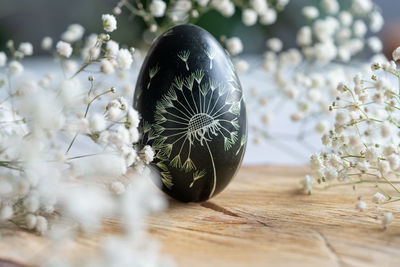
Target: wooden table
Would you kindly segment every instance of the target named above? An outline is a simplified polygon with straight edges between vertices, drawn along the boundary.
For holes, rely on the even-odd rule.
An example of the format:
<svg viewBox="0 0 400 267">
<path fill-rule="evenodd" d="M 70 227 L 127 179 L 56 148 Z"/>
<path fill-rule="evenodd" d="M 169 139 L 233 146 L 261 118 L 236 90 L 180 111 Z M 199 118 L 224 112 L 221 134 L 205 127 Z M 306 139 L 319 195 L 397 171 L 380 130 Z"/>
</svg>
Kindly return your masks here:
<svg viewBox="0 0 400 267">
<path fill-rule="evenodd" d="M 179 266 L 355 266 L 400 266 L 400 218 L 394 221 L 389 229 L 383 230 L 376 218 L 375 208 L 367 198 L 369 206 L 366 212 L 360 213 L 354 209 L 357 196 L 362 195 L 369 196 L 377 190 L 372 187 L 359 188 L 355 191 L 350 187 L 339 187 L 323 191 L 314 192 L 311 196 L 305 195 L 300 191 L 299 180 L 308 172 L 306 167 L 270 166 L 259 166 L 255 167 L 243 167 L 234 180 L 224 192 L 207 202 L 199 204 L 183 204 L 171 200 L 169 210 L 150 217 L 150 235 L 163 242 L 163 252 L 172 256 Z M 43 241 L 41 237 L 14 229 L 3 229 L 0 233 L 0 258 L 22 263 L 35 264 L 26 261 L 31 250 L 36 251 Z M 387 208 L 394 212 L 398 211 L 398 204 L 391 204 Z M 80 246 L 94 246 L 94 242 L 84 242 L 80 241 Z"/>
</svg>

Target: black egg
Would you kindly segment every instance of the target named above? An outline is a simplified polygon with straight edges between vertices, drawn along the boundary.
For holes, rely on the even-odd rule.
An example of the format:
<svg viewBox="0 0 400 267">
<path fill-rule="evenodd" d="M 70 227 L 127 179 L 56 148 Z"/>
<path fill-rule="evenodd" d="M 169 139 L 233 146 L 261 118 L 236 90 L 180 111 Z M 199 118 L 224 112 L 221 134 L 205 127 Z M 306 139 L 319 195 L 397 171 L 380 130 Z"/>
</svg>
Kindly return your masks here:
<svg viewBox="0 0 400 267">
<path fill-rule="evenodd" d="M 216 195 L 226 187 L 239 168 L 244 154 L 247 140 L 247 128 L 246 109 L 242 89 L 233 65 L 228 54 L 220 45 L 211 34 L 198 26 L 190 25 L 180 25 L 169 29 L 154 42 L 143 64 L 137 81 L 134 99 L 134 107 L 142 114 L 143 122 L 141 136 L 143 144 L 151 145 L 157 154 L 153 163 L 158 169 L 163 191 L 175 199 L 186 202 L 193 202 L 204 201 Z"/>
</svg>

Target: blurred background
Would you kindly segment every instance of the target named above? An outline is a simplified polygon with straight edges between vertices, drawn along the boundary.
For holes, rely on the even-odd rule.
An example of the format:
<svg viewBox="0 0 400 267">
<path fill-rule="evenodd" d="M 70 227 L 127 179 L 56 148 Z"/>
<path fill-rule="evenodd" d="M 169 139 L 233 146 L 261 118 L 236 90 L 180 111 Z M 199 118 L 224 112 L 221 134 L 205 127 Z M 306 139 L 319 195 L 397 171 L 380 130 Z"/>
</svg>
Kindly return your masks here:
<svg viewBox="0 0 400 267">
<path fill-rule="evenodd" d="M 106 13 L 110 13 L 118 1 L 112 0 L 0 0 L 0 50 L 3 50 L 7 40 L 12 39 L 17 42 L 26 41 L 32 42 L 35 47 L 39 47 L 41 39 L 45 36 L 50 36 L 56 41 L 69 24 L 78 23 L 85 27 L 89 33 L 101 31 L 100 15 Z M 243 37 L 245 53 L 253 53 L 262 52 L 265 47 L 265 40 L 272 35 L 283 39 L 286 47 L 293 47 L 295 40 L 295 35 L 299 21 L 303 19 L 299 12 L 304 5 L 315 4 L 320 0 L 292 0 L 286 9 L 279 14 L 279 23 L 268 27 L 256 25 L 250 27 L 244 26 L 241 22 L 241 15 L 238 11 L 231 19 L 223 18 L 217 11 L 212 11 L 198 21 L 199 25 L 205 28 L 217 37 L 222 35 Z M 375 1 L 382 9 L 383 15 L 386 21 L 385 29 L 380 33 L 385 45 L 385 51 L 391 51 L 395 45 L 400 43 L 400 22 L 398 13 L 400 6 L 400 0 L 387 0 L 383 1 Z M 132 17 L 127 10 L 123 8 L 123 14 L 118 18 L 119 28 L 113 35 L 113 39 L 120 42 L 137 47 L 144 46 L 142 36 L 145 27 L 141 19 Z M 341 0 L 341 5 L 345 5 L 351 1 Z M 39 55 L 44 52 L 36 49 L 34 54 Z"/>
</svg>

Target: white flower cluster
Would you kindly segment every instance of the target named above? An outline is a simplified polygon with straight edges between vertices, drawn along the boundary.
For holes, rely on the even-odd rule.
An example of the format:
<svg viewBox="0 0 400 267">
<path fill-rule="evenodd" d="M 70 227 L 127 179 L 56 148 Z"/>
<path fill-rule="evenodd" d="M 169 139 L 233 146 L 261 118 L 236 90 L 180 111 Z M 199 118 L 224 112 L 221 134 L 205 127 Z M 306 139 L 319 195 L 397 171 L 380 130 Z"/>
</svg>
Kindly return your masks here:
<svg viewBox="0 0 400 267">
<path fill-rule="evenodd" d="M 367 38 L 367 32 L 375 33 L 382 28 L 383 20 L 378 7 L 370 0 L 362 1 L 352 0 L 349 9 L 344 4 L 343 8 L 337 0 L 325 0 L 319 2 L 320 7 L 312 6 L 303 6 L 302 13 L 311 24 L 300 28 L 297 35 L 297 42 L 301 49 L 291 48 L 283 50 L 283 42 L 274 37 L 266 41 L 267 50 L 264 55 L 262 66 L 266 72 L 270 74 L 276 88 L 274 96 L 264 99 L 265 94 L 254 91 L 254 96 L 259 100 L 257 106 L 260 116 L 259 120 L 264 124 L 270 124 L 272 116 L 272 110 L 275 102 L 288 101 L 296 107 L 296 111 L 291 111 L 290 118 L 293 122 L 297 122 L 302 130 L 292 137 L 304 141 L 304 131 L 309 132 L 312 126 L 317 133 L 325 133 L 328 129 L 329 104 L 336 95 L 336 85 L 341 81 L 350 81 L 358 71 L 351 67 L 343 65 L 355 56 L 366 50 L 367 45 L 376 54 L 373 60 L 384 57 L 380 54 L 382 47 L 381 41 L 375 36 Z M 271 129 L 256 127 L 257 139 L 263 140 Z"/>
<path fill-rule="evenodd" d="M 325 0 L 320 2 L 325 15 L 324 17 L 315 6 L 307 6 L 303 8 L 303 14 L 312 24 L 301 27 L 297 35 L 297 43 L 301 48 L 306 59 L 320 63 L 328 63 L 334 60 L 348 62 L 354 56 L 360 53 L 367 44 L 374 53 L 379 53 L 383 46 L 377 37 L 367 37 L 368 30 L 373 33 L 380 31 L 383 25 L 383 18 L 378 9 L 371 0 L 353 0 L 351 10 L 341 10 L 338 0 Z M 365 8 L 359 8 L 361 4 Z"/>
<path fill-rule="evenodd" d="M 204 14 L 214 9 L 223 16 L 228 18 L 233 16 L 239 9 L 242 13 L 242 20 L 245 25 L 252 26 L 258 22 L 263 25 L 270 25 L 275 23 L 277 19 L 277 12 L 283 10 L 289 2 L 289 0 L 279 0 L 275 1 L 269 0 L 254 0 L 241 2 L 230 0 L 197 0 L 193 1 L 187 0 L 168 1 L 162 0 L 152 0 L 147 6 L 135 1 L 130 2 L 126 1 L 120 1 L 114 9 L 114 14 L 119 16 L 122 7 L 126 7 L 133 15 L 141 17 L 147 25 L 150 32 L 156 32 L 160 29 L 165 29 L 165 25 L 175 25 L 183 23 L 193 23 Z M 167 18 L 162 21 L 161 18 Z"/>
<path fill-rule="evenodd" d="M 339 83 L 337 87 L 337 94 L 336 99 L 329 108 L 335 115 L 335 122 L 322 137 L 322 143 L 327 148 L 325 152 L 312 155 L 310 163 L 315 179 L 320 183 L 326 182 L 331 185 L 345 185 L 372 184 L 376 186 L 379 192 L 371 197 L 372 202 L 379 206 L 400 200 L 400 189 L 397 185 L 400 174 L 400 157 L 399 153 L 400 145 L 399 129 L 400 123 L 399 103 L 400 93 L 399 83 L 400 79 L 400 74 L 394 61 L 386 62 L 372 63 L 369 76 L 356 75 L 351 83 Z M 381 218 L 383 226 L 387 228 L 393 219 L 393 214 L 385 213 Z M 313 179 L 308 176 L 302 181 L 306 191 L 311 191 Z M 366 209 L 366 202 L 358 202 L 356 208 L 362 211 Z M 397 61 L 399 48 L 393 52 L 393 58 Z"/>
<path fill-rule="evenodd" d="M 34 52 L 31 43 L 21 43 L 16 50 L 12 41 L 8 42 L 9 51 L 0 53 L 0 89 L 0 124 L 0 223 L 11 222 L 20 227 L 49 237 L 49 241 L 58 240 L 46 253 L 52 253 L 53 261 L 62 250 L 63 241 L 76 237 L 76 232 L 83 230 L 94 235 L 106 217 L 119 216 L 122 220 L 124 237 L 110 237 L 109 242 L 99 245 L 102 261 L 97 257 L 83 259 L 92 266 L 127 266 L 133 266 L 140 260 L 158 261 L 157 257 L 148 252 L 154 245 L 150 240 L 141 238 L 145 219 L 148 213 L 162 209 L 165 205 L 164 199 L 156 193 L 146 177 L 152 175 L 147 165 L 154 159 L 154 152 L 151 147 L 138 144 L 140 115 L 123 96 L 115 96 L 118 90 L 104 79 L 103 73 L 109 74 L 114 72 L 114 68 L 118 70 L 115 83 L 128 89 L 121 90 L 131 98 L 133 85 L 123 85 L 133 61 L 132 51 L 121 47 L 106 34 L 90 35 L 83 50 L 83 62 L 80 68 L 77 59 L 71 59 L 73 50 L 79 51 L 77 42 L 83 38 L 84 30 L 82 26 L 73 23 L 62 36 L 52 52 L 52 38 L 45 37 L 42 42 L 42 48 L 54 53 L 63 66 L 62 70 L 48 73 L 43 76 L 38 76 L 23 67 L 22 58 Z M 104 30 L 108 32 L 115 30 L 116 25 L 112 15 L 102 15 Z M 87 76 L 84 70 L 100 64 L 100 73 Z M 59 219 L 69 222 L 68 232 Z M 122 251 L 132 252 L 120 258 Z M 72 266 L 66 261 L 62 266 Z M 51 261 L 42 265 L 54 265 Z M 152 255 L 150 260 L 145 255 Z"/>
</svg>

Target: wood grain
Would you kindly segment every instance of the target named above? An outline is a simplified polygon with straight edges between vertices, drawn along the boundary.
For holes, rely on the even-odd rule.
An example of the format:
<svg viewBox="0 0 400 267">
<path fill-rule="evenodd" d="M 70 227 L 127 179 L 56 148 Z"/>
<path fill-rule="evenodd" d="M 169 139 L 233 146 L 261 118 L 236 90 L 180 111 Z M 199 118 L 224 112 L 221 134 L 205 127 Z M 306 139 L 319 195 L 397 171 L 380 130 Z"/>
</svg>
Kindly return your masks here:
<svg viewBox="0 0 400 267">
<path fill-rule="evenodd" d="M 255 167 L 243 167 L 228 188 L 209 202 L 185 204 L 170 200 L 170 208 L 166 211 L 149 217 L 150 235 L 163 242 L 163 252 L 170 255 L 181 266 L 361 266 L 400 266 L 400 218 L 394 221 L 389 229 L 383 230 L 376 218 L 375 208 L 370 204 L 367 211 L 362 213 L 355 211 L 354 206 L 358 195 L 368 196 L 375 192 L 374 187 L 365 187 L 354 190 L 350 187 L 338 187 L 325 191 L 315 192 L 310 196 L 304 195 L 299 188 L 299 181 L 307 171 L 306 167 L 272 166 L 259 166 Z M 11 228 L 0 230 L 0 258 L 23 264 L 34 266 L 40 258 L 46 256 L 46 241 L 35 235 Z M 96 240 L 88 240 L 83 237 L 77 243 L 70 246 L 70 253 L 75 256 L 85 253 L 90 253 L 90 248 L 96 246 Z M 114 218 L 106 223 L 106 232 L 113 231 L 117 232 L 118 218 Z M 398 212 L 397 204 L 391 204 L 386 209 Z"/>
</svg>

